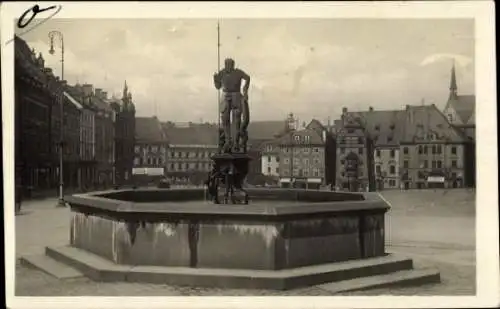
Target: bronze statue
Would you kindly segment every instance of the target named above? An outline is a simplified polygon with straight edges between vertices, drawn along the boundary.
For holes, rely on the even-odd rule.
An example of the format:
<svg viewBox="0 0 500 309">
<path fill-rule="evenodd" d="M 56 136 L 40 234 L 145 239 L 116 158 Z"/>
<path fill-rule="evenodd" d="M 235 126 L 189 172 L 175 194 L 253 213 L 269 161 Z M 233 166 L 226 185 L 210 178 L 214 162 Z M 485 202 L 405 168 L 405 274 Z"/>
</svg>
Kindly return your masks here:
<svg viewBox="0 0 500 309">
<path fill-rule="evenodd" d="M 248 109 L 248 91 L 250 84 L 250 76 L 240 69 L 235 67 L 235 61 L 229 58 L 225 60 L 225 67 L 214 75 L 214 88 L 223 90 L 223 106 L 221 112 L 221 117 L 225 140 L 223 150 L 224 153 L 239 152 L 241 148 L 246 148 L 246 145 L 241 145 L 240 141 L 242 137 L 245 144 L 246 130 L 248 123 L 249 116 Z M 243 93 L 241 93 L 241 83 L 244 79 Z M 232 125 L 235 130 L 230 130 Z M 242 115 L 244 119 L 242 127 Z"/>
</svg>

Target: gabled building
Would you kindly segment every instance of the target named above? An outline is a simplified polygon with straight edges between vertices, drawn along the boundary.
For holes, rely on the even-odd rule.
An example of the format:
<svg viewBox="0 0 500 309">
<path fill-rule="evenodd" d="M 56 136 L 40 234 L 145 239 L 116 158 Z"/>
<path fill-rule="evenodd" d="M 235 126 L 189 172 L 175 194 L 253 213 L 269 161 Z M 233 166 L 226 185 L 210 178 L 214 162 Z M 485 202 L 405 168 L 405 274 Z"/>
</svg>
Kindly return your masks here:
<svg viewBox="0 0 500 309">
<path fill-rule="evenodd" d="M 455 66 L 454 64 L 451 71 L 450 86 L 450 91 L 447 103 L 443 111 L 449 122 L 457 129 L 463 132 L 467 138 L 465 145 L 464 161 L 465 163 L 465 186 L 471 187 L 475 186 L 476 161 L 475 156 L 475 104 L 476 106 L 475 95 L 459 95 L 456 76 Z"/>
<path fill-rule="evenodd" d="M 281 187 L 295 187 L 311 189 L 316 189 L 325 184 L 325 141 L 321 135 L 316 131 L 312 129 L 304 128 L 305 129 L 292 130 L 284 134 L 280 137 L 276 139 L 275 144 L 279 145 L 280 154 L 279 157 L 279 169 L 280 183 Z"/>
<path fill-rule="evenodd" d="M 464 155 L 466 138 L 464 134 L 449 123 L 447 117 L 433 104 L 420 106 L 406 106 L 403 132 L 400 142 L 400 171 L 402 186 L 407 189 L 416 189 L 437 187 L 446 188 L 462 187 L 466 181 L 464 171 Z"/>
<path fill-rule="evenodd" d="M 399 144 L 405 123 L 404 110 L 374 110 L 371 106 L 368 111 L 357 113 L 360 118 L 367 133 L 373 144 L 373 163 L 375 182 L 375 186 L 377 190 L 400 188 L 399 163 Z"/>
<path fill-rule="evenodd" d="M 335 186 L 339 189 L 353 192 L 362 191 L 375 190 L 374 162 L 373 159 L 374 151 L 373 142 L 367 130 L 365 121 L 362 114 L 354 112 L 348 112 L 347 108 L 343 108 L 341 119 L 336 122 L 336 144 L 337 148 L 336 159 L 336 177 Z"/>
</svg>

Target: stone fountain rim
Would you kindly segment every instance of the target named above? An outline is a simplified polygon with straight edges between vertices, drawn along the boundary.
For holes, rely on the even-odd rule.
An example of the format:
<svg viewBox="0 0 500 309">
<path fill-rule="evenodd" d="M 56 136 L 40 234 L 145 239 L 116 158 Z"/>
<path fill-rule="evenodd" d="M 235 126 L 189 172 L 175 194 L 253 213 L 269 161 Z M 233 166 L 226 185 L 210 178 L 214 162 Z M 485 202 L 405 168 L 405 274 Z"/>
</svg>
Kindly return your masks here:
<svg viewBox="0 0 500 309">
<path fill-rule="evenodd" d="M 129 189 L 102 191 L 73 195 L 65 198 L 66 202 L 73 208 L 84 208 L 98 212 L 102 212 L 122 214 L 143 214 L 195 216 L 246 216 L 269 217 L 274 218 L 286 216 L 322 215 L 349 212 L 364 211 L 387 212 L 391 207 L 376 193 L 372 192 L 362 193 L 351 193 L 328 191 L 319 191 L 325 192 L 362 195 L 365 200 L 342 201 L 310 202 L 282 203 L 257 204 L 239 205 L 220 205 L 209 203 L 209 202 L 197 205 L 191 205 L 187 207 L 185 202 L 132 202 L 107 198 L 100 196 L 108 193 L 124 191 L 154 191 L 193 190 L 198 191 L 203 189 L 194 189 L 190 188 L 186 189 L 178 188 L 180 189 Z M 299 189 L 284 189 L 290 191 L 306 191 Z M 169 207 L 164 206 L 169 203 Z"/>
</svg>

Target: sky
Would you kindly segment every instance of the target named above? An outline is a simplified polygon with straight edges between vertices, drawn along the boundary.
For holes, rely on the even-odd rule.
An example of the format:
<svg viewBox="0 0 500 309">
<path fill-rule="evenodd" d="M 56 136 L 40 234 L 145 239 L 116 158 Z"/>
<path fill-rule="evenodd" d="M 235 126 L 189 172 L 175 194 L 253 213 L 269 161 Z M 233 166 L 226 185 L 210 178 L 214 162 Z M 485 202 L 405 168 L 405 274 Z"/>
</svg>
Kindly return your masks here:
<svg viewBox="0 0 500 309">
<path fill-rule="evenodd" d="M 377 110 L 400 109 L 409 104 L 433 103 L 443 109 L 448 96 L 451 66 L 455 60 L 459 94 L 474 94 L 474 25 L 472 19 L 297 19 L 224 19 L 220 20 L 221 64 L 227 56 L 236 60 L 236 66 L 251 75 L 249 95 L 252 120 L 282 120 L 292 111 L 302 122 L 314 118 L 324 122 L 338 118 L 343 107 L 353 110 L 366 110 L 371 106 Z M 65 47 L 65 78 L 69 84 L 88 83 L 120 97 L 126 79 L 139 116 L 158 116 L 161 120 L 178 122 L 217 121 L 217 92 L 213 85 L 213 74 L 217 69 L 217 19 L 59 19 L 53 18 L 21 37 L 32 47 L 43 54 L 47 65 L 60 76 L 60 45 L 55 41 L 56 54 L 50 56 L 48 32 L 56 29 L 63 33 Z"/>
</svg>

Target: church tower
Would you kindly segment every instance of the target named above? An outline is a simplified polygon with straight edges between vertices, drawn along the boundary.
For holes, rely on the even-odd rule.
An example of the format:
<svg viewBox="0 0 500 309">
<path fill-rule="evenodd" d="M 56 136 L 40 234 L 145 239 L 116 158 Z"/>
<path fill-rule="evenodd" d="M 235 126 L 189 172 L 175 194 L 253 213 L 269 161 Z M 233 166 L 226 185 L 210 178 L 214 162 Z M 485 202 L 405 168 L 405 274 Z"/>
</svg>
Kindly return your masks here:
<svg viewBox="0 0 500 309">
<path fill-rule="evenodd" d="M 449 90 L 450 90 L 449 96 L 449 100 L 456 100 L 457 98 L 457 83 L 456 78 L 455 63 L 453 60 L 453 65 L 451 71 L 451 75 L 450 86 Z"/>
</svg>

